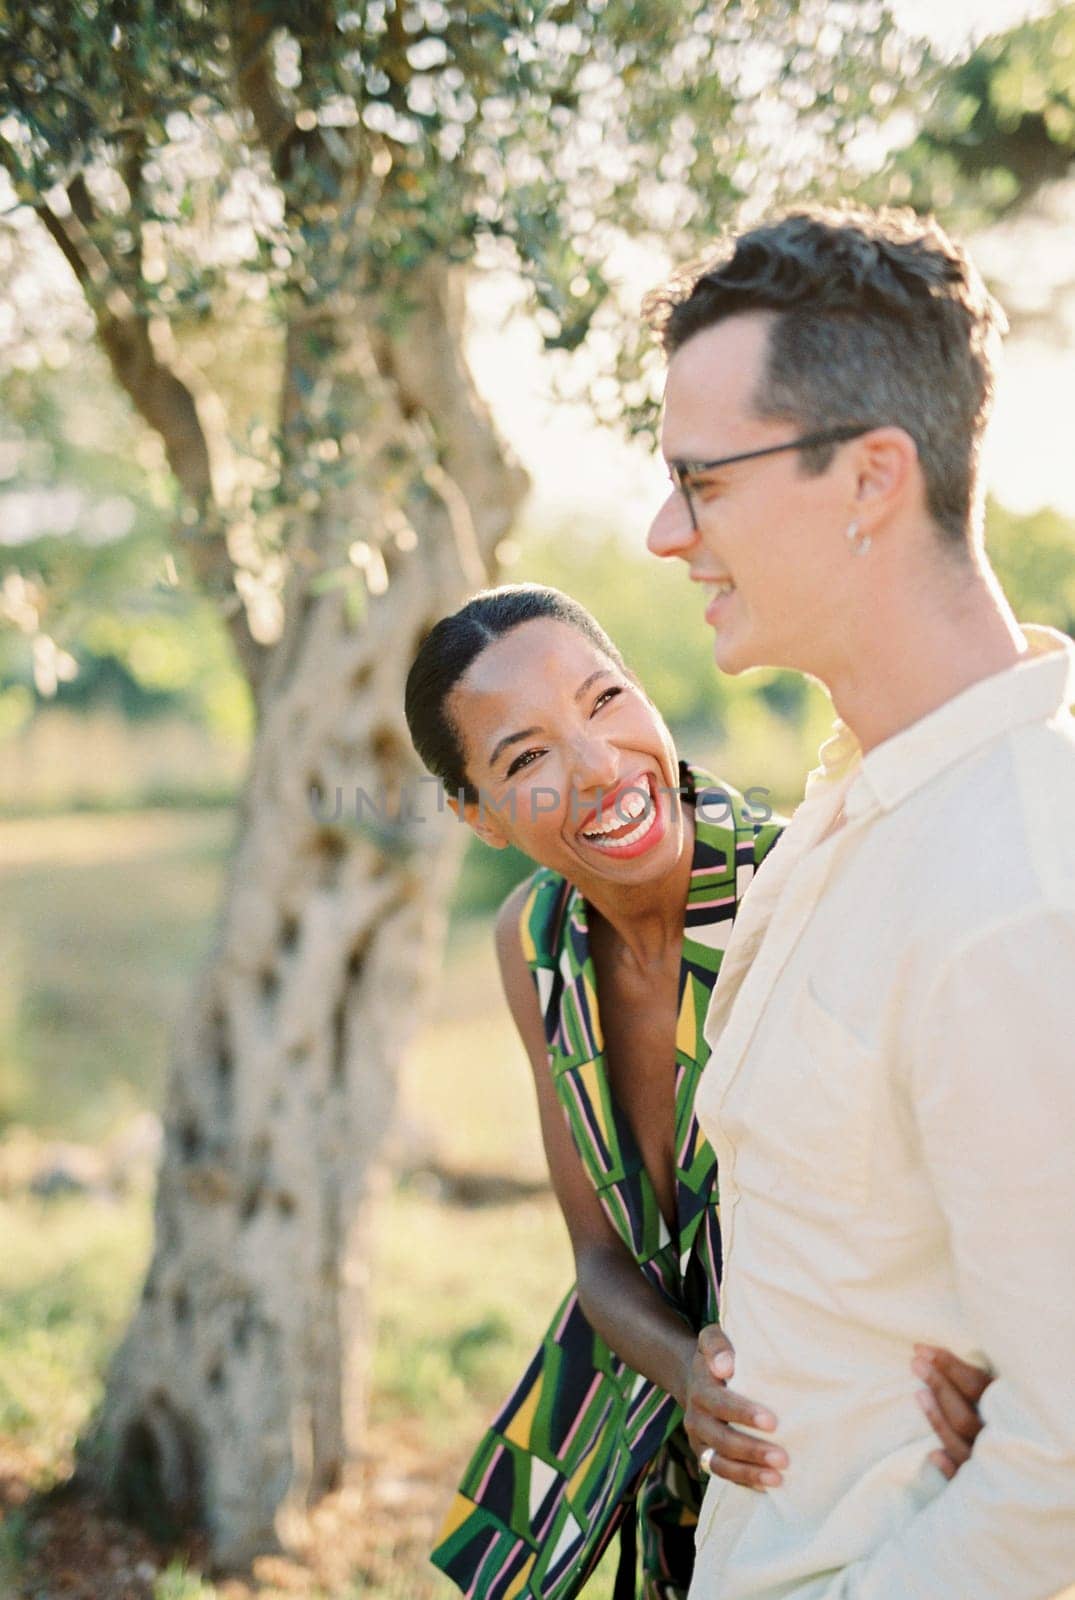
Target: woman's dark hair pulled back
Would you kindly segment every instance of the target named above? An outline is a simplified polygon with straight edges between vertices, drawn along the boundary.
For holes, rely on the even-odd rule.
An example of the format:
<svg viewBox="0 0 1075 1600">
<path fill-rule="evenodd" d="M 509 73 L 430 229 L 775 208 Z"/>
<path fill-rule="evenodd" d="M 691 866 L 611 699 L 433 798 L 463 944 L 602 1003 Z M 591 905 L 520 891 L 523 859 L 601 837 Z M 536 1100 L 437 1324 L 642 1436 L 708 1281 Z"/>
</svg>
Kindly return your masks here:
<svg viewBox="0 0 1075 1600">
<path fill-rule="evenodd" d="M 408 675 L 405 693 L 405 714 L 413 745 L 427 769 L 443 783 L 448 793 L 476 803 L 479 793 L 467 776 L 460 733 L 447 712 L 448 697 L 470 667 L 489 645 L 528 621 L 540 619 L 556 620 L 575 628 L 620 670 L 626 670 L 620 653 L 593 616 L 575 600 L 556 589 L 533 584 L 511 584 L 479 592 L 454 613 L 438 621 L 423 640 Z"/>
</svg>

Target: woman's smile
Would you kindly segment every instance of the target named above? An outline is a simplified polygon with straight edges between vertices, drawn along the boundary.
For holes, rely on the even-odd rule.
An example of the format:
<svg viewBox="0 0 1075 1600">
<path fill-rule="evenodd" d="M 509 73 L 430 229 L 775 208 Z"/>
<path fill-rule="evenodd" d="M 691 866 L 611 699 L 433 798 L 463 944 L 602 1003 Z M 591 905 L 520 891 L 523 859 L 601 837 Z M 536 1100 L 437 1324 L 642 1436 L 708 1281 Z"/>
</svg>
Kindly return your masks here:
<svg viewBox="0 0 1075 1600">
<path fill-rule="evenodd" d="M 629 859 L 643 854 L 661 842 L 667 830 L 667 818 L 661 803 L 662 786 L 651 773 L 642 773 L 630 779 L 602 800 L 601 807 L 587 818 L 576 836 L 588 847 L 606 857 Z"/>
</svg>

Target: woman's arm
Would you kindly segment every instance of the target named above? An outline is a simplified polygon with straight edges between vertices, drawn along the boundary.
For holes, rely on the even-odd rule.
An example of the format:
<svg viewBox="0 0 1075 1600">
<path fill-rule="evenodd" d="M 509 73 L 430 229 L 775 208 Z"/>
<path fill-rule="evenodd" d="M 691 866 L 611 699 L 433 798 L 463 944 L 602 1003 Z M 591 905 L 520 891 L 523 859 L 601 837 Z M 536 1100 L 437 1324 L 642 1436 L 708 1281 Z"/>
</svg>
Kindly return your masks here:
<svg viewBox="0 0 1075 1600">
<path fill-rule="evenodd" d="M 688 1437 L 696 1453 L 711 1447 L 710 1472 L 760 1490 L 781 1481 L 773 1465 L 786 1465 L 786 1455 L 772 1440 L 759 1439 L 731 1425 L 736 1422 L 767 1426 L 764 1412 L 730 1389 L 709 1363 L 721 1349 L 731 1350 L 718 1327 L 707 1328 L 698 1336 L 652 1287 L 608 1221 L 574 1143 L 551 1079 L 543 1021 L 534 984 L 520 942 L 519 920 L 528 890 L 525 884 L 508 897 L 497 919 L 496 944 L 505 994 L 533 1071 L 543 1138 L 551 1179 L 571 1239 L 581 1308 L 594 1330 L 628 1366 L 674 1397 L 684 1411 Z"/>
<path fill-rule="evenodd" d="M 527 892 L 526 884 L 507 898 L 497 918 L 496 944 L 505 996 L 532 1067 L 542 1133 L 552 1184 L 564 1218 L 572 1246 L 581 1308 L 594 1330 L 628 1365 L 683 1403 L 696 1341 L 694 1333 L 649 1284 L 606 1217 L 573 1140 L 549 1071 L 546 1039 L 535 986 L 522 950 L 518 923 Z"/>
</svg>

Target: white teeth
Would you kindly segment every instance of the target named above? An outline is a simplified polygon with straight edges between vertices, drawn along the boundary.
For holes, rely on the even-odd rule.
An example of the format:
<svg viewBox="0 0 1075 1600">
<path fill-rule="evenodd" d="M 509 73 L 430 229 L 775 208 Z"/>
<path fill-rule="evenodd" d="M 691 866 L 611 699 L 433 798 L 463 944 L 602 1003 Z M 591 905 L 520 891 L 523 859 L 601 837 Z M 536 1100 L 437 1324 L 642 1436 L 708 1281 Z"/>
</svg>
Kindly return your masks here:
<svg viewBox="0 0 1075 1600">
<path fill-rule="evenodd" d="M 612 815 L 605 823 L 598 827 L 587 831 L 586 837 L 602 837 L 625 825 L 630 818 L 626 816 L 621 818 Z"/>
<path fill-rule="evenodd" d="M 722 595 L 730 593 L 735 589 L 735 582 L 730 579 L 714 580 L 708 585 L 713 591 L 715 595 Z"/>
<path fill-rule="evenodd" d="M 640 817 L 640 825 L 623 837 L 612 842 L 613 847 L 619 848 L 634 842 L 648 831 L 653 819 L 653 809 L 650 795 L 639 788 L 628 791 L 614 804 L 606 821 L 598 827 L 586 831 L 582 836 L 592 843 L 600 843 L 611 833 L 621 828 L 629 821 Z"/>
<path fill-rule="evenodd" d="M 641 823 L 629 833 L 622 838 L 608 844 L 603 844 L 605 849 L 618 849 L 628 846 L 642 837 L 648 832 L 652 824 L 652 818 L 647 815 Z M 603 835 L 592 835 L 584 835 L 593 843 L 602 845 Z"/>
</svg>

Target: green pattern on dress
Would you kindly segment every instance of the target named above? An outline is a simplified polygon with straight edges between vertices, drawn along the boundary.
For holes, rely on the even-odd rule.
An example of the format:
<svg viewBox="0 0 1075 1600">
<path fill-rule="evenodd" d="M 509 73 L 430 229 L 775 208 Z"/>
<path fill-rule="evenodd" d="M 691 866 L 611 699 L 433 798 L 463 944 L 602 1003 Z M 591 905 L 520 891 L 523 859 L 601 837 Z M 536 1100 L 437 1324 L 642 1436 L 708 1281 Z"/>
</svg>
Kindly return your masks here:
<svg viewBox="0 0 1075 1600">
<path fill-rule="evenodd" d="M 591 1573 L 636 1496 L 640 1513 L 644 1600 L 685 1600 L 702 1485 L 675 1400 L 624 1364 L 588 1326 L 573 1288 L 562 1301 L 524 1375 L 477 1448 L 443 1526 L 432 1559 L 471 1600 L 573 1600 Z M 670 1233 L 629 1123 L 613 1094 L 605 1065 L 585 900 L 574 887 L 548 868 L 535 872 L 520 922 L 523 947 L 537 987 L 556 1092 L 579 1153 L 607 1217 L 649 1282 L 696 1330 L 717 1319 L 720 1245 L 715 1163 L 694 1116 L 695 1091 L 709 1053 L 702 1034 L 709 1002 L 739 899 L 781 827 L 776 820 L 759 825 L 742 798 L 700 770 L 681 765 L 682 793 L 695 808 L 695 844 L 685 917 L 675 1055 L 676 1229 Z"/>
</svg>

